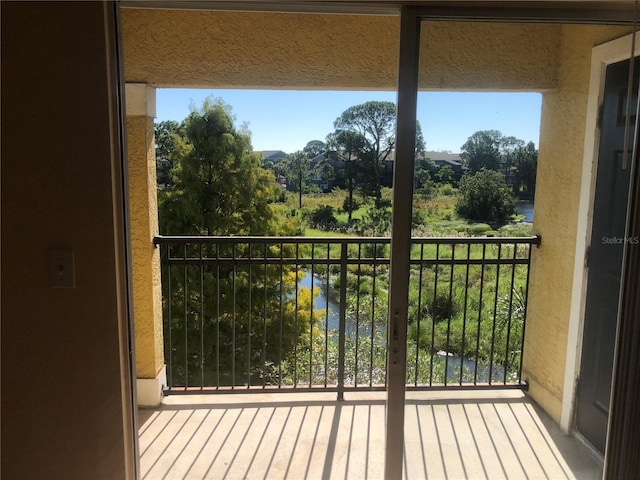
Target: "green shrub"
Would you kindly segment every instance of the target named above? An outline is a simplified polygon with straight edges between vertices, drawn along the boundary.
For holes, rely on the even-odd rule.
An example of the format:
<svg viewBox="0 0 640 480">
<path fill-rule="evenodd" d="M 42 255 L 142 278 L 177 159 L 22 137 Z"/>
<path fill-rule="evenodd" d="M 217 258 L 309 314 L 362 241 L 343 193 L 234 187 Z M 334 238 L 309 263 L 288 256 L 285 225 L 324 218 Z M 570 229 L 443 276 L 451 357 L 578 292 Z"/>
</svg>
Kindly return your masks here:
<svg viewBox="0 0 640 480">
<path fill-rule="evenodd" d="M 322 205 L 317 208 L 311 212 L 310 216 L 310 220 L 311 226 L 316 228 L 327 229 L 331 229 L 337 226 L 338 222 L 334 214 L 334 210 L 332 206 Z"/>
<path fill-rule="evenodd" d="M 425 220 L 423 213 L 419 210 L 414 209 L 412 212 L 412 228 L 415 228 L 424 224 Z"/>
<path fill-rule="evenodd" d="M 451 318 L 457 313 L 458 308 L 454 298 L 449 298 L 449 295 L 439 294 L 435 298 L 431 303 L 429 307 L 429 312 L 434 320 L 437 322 Z"/>
<path fill-rule="evenodd" d="M 481 170 L 474 174 L 463 176 L 460 185 L 456 207 L 456 212 L 462 217 L 471 221 L 485 222 L 495 227 L 505 224 L 515 212 L 515 198 L 501 173 L 491 170 Z"/>
<path fill-rule="evenodd" d="M 453 195 L 454 191 L 454 190 L 451 184 L 445 184 L 440 187 L 440 192 L 442 195 L 449 196 Z"/>
<path fill-rule="evenodd" d="M 348 195 L 344 199 L 342 207 L 342 211 L 347 213 L 356 211 L 360 206 L 360 203 L 356 200 L 355 196 L 350 199 Z"/>
</svg>

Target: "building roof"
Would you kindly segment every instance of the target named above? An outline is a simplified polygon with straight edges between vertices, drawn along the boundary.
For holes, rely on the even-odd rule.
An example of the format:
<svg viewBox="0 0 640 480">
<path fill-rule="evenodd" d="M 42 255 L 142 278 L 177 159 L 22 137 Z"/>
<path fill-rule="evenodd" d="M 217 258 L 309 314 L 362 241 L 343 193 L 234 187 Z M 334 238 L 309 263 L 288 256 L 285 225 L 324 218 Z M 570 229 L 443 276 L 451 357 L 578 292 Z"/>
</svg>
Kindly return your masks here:
<svg viewBox="0 0 640 480">
<path fill-rule="evenodd" d="M 262 155 L 263 161 L 272 161 L 279 160 L 286 157 L 288 155 L 286 152 L 279 150 L 266 150 L 264 151 L 258 151 L 254 152 Z"/>
<path fill-rule="evenodd" d="M 436 151 L 428 151 L 424 154 L 435 162 L 440 161 L 440 162 L 453 163 L 461 165 L 463 163 L 459 153 L 444 152 Z"/>
</svg>

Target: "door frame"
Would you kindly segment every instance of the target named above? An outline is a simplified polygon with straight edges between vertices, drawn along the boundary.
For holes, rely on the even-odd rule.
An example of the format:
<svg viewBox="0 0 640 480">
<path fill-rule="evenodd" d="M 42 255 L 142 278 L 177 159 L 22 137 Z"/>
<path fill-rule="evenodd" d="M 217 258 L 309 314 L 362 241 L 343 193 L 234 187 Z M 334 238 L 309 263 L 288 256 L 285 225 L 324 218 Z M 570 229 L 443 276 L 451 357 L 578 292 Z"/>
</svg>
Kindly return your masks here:
<svg viewBox="0 0 640 480">
<path fill-rule="evenodd" d="M 585 262 L 592 231 L 600 131 L 598 124 L 598 113 L 603 100 L 606 69 L 608 65 L 631 58 L 632 35 L 627 35 L 595 47 L 592 51 L 591 67 L 585 128 L 584 150 L 578 218 L 572 293 L 567 341 L 567 352 L 560 424 L 564 433 L 571 433 L 575 426 L 575 409 L 578 379 L 580 371 L 588 273 Z M 635 39 L 635 54 L 640 55 L 640 34 Z"/>
</svg>

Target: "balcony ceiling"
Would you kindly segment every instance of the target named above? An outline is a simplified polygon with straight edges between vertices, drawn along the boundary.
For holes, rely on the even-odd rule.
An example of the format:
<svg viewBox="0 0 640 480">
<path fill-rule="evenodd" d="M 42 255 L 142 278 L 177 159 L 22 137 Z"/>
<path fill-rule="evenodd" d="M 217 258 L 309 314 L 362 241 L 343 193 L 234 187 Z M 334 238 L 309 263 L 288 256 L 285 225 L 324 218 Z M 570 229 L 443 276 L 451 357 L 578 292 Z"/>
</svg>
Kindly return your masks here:
<svg viewBox="0 0 640 480">
<path fill-rule="evenodd" d="M 511 0 L 496 0 L 492 1 L 472 0 L 417 1 L 387 0 L 281 0 L 277 2 L 269 0 L 125 0 L 120 3 L 124 8 L 143 8 L 215 10 L 292 12 L 397 15 L 402 5 L 421 7 L 425 17 L 435 19 L 498 19 L 505 18 L 537 21 L 554 19 L 558 21 L 588 23 L 607 23 L 630 24 L 633 20 L 634 2 L 614 0 L 607 1 L 595 0 L 580 1 L 574 0 L 515 1 Z"/>
</svg>

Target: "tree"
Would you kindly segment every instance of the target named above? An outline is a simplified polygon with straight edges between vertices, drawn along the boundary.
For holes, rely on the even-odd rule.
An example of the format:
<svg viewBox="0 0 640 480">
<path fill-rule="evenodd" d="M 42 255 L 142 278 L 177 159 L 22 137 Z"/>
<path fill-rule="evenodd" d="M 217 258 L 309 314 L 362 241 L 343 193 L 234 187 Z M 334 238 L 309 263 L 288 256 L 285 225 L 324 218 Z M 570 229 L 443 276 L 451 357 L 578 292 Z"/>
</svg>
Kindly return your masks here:
<svg viewBox="0 0 640 480">
<path fill-rule="evenodd" d="M 350 141 L 356 138 L 362 143 L 357 151 L 351 148 L 351 154 L 356 156 L 352 159 L 357 166 L 357 186 L 363 196 L 373 197 L 377 207 L 382 207 L 381 188 L 382 176 L 386 162 L 392 158 L 391 154 L 395 148 L 396 118 L 396 107 L 393 102 L 377 101 L 370 101 L 363 104 L 353 106 L 344 111 L 334 122 L 335 132 L 328 137 L 329 148 L 331 148 L 331 139 L 335 139 L 340 132 L 350 132 L 354 137 Z M 425 158 L 426 146 L 419 121 L 416 126 L 415 153 L 415 159 Z"/>
<path fill-rule="evenodd" d="M 394 102 L 376 101 L 370 101 L 363 104 L 350 107 L 339 116 L 334 123 L 335 132 L 352 132 L 363 144 L 358 159 L 362 166 L 361 171 L 362 175 L 359 183 L 363 194 L 374 197 L 379 207 L 381 199 L 381 193 L 380 178 L 384 164 L 389 157 L 395 146 L 395 128 L 396 108 Z"/>
<path fill-rule="evenodd" d="M 479 171 L 483 168 L 489 170 L 499 170 L 501 161 L 501 144 L 503 137 L 500 131 L 494 130 L 475 131 L 462 146 L 460 156 L 468 168 L 470 173 L 474 173 Z"/>
<path fill-rule="evenodd" d="M 511 186 L 514 186 L 514 177 L 517 167 L 514 162 L 515 156 L 515 152 L 524 147 L 526 142 L 513 136 L 509 136 L 507 137 L 502 137 L 500 144 L 500 169 L 504 175 L 506 183 Z"/>
<path fill-rule="evenodd" d="M 444 165 L 438 169 L 437 174 L 436 172 L 436 177 L 441 184 L 452 184 L 455 178 L 455 173 L 452 168 L 448 165 Z"/>
<path fill-rule="evenodd" d="M 430 189 L 433 187 L 433 179 L 436 177 L 439 170 L 438 167 L 432 159 L 427 157 L 422 156 L 416 158 L 414 166 L 414 189 L 417 191 L 425 188 Z"/>
<path fill-rule="evenodd" d="M 261 235 L 278 234 L 282 232 L 283 224 L 273 203 L 279 194 L 279 188 L 271 172 L 260 167 L 261 161 L 259 155 L 253 154 L 248 132 L 236 129 L 229 107 L 221 101 L 207 98 L 201 110 L 193 110 L 184 122 L 185 135 L 175 139 L 176 148 L 172 151 L 174 187 L 160 197 L 160 223 L 162 234 L 223 235 Z"/>
<path fill-rule="evenodd" d="M 184 135 L 184 124 L 171 120 L 155 123 L 154 127 L 156 162 L 156 173 L 158 189 L 162 190 L 168 188 L 172 185 L 171 172 L 173 165 L 171 158 L 171 153 L 176 149 L 176 143 L 180 137 Z"/>
<path fill-rule="evenodd" d="M 319 140 L 310 140 L 305 146 L 302 150 L 307 157 L 311 159 L 321 154 L 326 152 L 327 147 L 325 143 Z"/>
<path fill-rule="evenodd" d="M 337 130 L 327 137 L 327 145 L 331 152 L 328 156 L 337 155 L 341 161 L 342 167 L 342 174 L 347 191 L 347 197 L 344 205 L 348 215 L 348 222 L 351 223 L 352 219 L 352 213 L 354 209 L 354 201 L 353 196 L 359 169 L 357 163 L 363 156 L 367 148 L 367 142 L 365 137 L 358 132 L 350 130 Z"/>
<path fill-rule="evenodd" d="M 482 170 L 473 174 L 465 174 L 460 181 L 456 211 L 461 216 L 472 221 L 486 222 L 495 227 L 505 224 L 515 212 L 515 199 L 503 176 L 499 172 L 491 170 Z"/>
<path fill-rule="evenodd" d="M 533 200 L 535 194 L 537 165 L 538 151 L 532 141 L 516 149 L 513 153 L 513 161 L 515 169 L 513 183 L 514 191 L 519 197 Z"/>
<path fill-rule="evenodd" d="M 202 364 L 206 367 L 205 376 L 210 376 L 219 357 L 218 369 L 225 375 L 223 384 L 234 384 L 248 377 L 263 374 L 264 362 L 285 363 L 291 357 L 295 344 L 300 348 L 310 341 L 308 335 L 311 317 L 300 308 L 308 308 L 313 297 L 309 289 L 300 288 L 296 301 L 292 297 L 298 278 L 293 268 L 268 265 L 237 266 L 222 264 L 215 268 L 175 269 L 171 275 L 172 338 L 178 339 L 169 346 L 177 358 L 187 358 L 190 363 L 187 372 L 197 372 Z M 295 233 L 294 219 L 285 219 L 274 202 L 279 190 L 272 173 L 261 168 L 261 158 L 253 153 L 248 132 L 235 127 L 230 108 L 220 100 L 206 99 L 200 110 L 194 109 L 184 122 L 184 136 L 176 136 L 175 147 L 171 153 L 173 186 L 159 195 L 159 212 L 162 233 L 180 235 L 290 235 Z M 228 246 L 215 244 L 202 245 L 196 255 L 211 259 L 231 254 L 233 258 L 256 258 L 272 249 L 272 253 L 287 256 L 293 255 L 293 247 L 264 246 L 264 252 L 244 244 Z M 200 380 L 185 373 L 184 380 L 193 385 Z M 262 319 L 263 327 L 257 329 L 251 325 L 258 318 Z M 193 332 L 186 343 L 183 332 Z M 199 341 L 201 331 L 205 340 L 203 347 Z M 252 371 L 242 370 L 249 363 Z M 198 289 L 185 287 L 189 285 L 199 285 Z M 210 299 L 206 303 L 200 304 L 202 298 Z"/>
<path fill-rule="evenodd" d="M 287 189 L 298 193 L 299 199 L 299 208 L 302 208 L 302 195 L 311 173 L 310 170 L 309 157 L 302 151 L 298 151 L 289 155 L 281 161 L 284 175 L 287 179 Z"/>
</svg>

